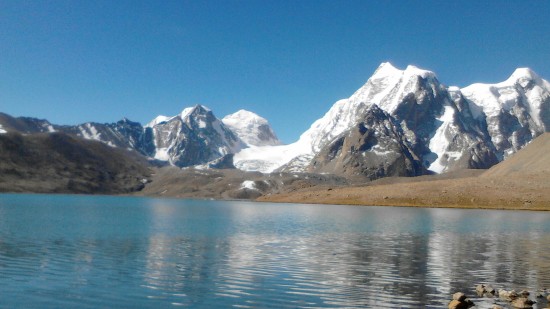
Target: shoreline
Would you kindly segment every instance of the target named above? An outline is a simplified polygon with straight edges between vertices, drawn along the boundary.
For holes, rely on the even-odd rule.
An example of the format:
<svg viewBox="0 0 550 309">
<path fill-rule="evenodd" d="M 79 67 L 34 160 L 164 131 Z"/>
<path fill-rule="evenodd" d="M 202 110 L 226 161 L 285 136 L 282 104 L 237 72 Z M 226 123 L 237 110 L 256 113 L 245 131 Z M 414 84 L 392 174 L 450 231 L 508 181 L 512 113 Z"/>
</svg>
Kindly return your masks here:
<svg viewBox="0 0 550 309">
<path fill-rule="evenodd" d="M 386 180 L 380 184 L 376 183 L 359 186 L 341 187 L 315 187 L 291 192 L 267 195 L 258 198 L 257 201 L 315 204 L 327 204 L 361 206 L 381 206 L 470 209 L 550 211 L 550 178 L 542 173 L 537 174 L 519 175 L 513 178 L 493 177 L 467 177 L 454 179 L 434 180 L 425 179 L 419 180 L 412 178 L 393 182 Z"/>
<path fill-rule="evenodd" d="M 550 211 L 550 207 L 537 207 L 531 208 L 519 207 L 510 206 L 512 207 L 486 206 L 479 205 L 477 206 L 453 205 L 434 205 L 408 204 L 390 204 L 392 203 L 384 204 L 354 204 L 350 203 L 320 202 L 312 202 L 284 200 L 274 200 L 259 198 L 261 199 L 253 200 L 251 202 L 283 204 L 294 204 L 317 205 L 331 205 L 340 206 L 363 207 L 389 207 L 412 208 L 420 208 L 443 209 L 453 209 L 476 210 L 487 210 L 510 211 Z M 249 200 L 235 200 L 238 201 L 251 201 Z"/>
<path fill-rule="evenodd" d="M 16 195 L 20 194 L 43 195 L 49 195 L 58 196 L 62 195 L 77 196 L 112 197 L 126 197 L 149 198 L 171 199 L 182 200 L 202 200 L 209 201 L 214 200 L 232 202 L 248 202 L 269 203 L 292 204 L 323 205 L 349 206 L 362 207 L 399 207 L 422 208 L 445 209 L 462 209 L 493 210 L 526 211 L 550 211 L 550 204 L 541 206 L 540 205 L 528 206 L 519 205 L 515 204 L 503 206 L 493 205 L 485 205 L 477 204 L 473 205 L 461 204 L 441 204 L 437 203 L 428 205 L 424 203 L 406 202 L 392 202 L 390 197 L 387 201 L 372 203 L 365 203 L 355 200 L 351 201 L 330 199 L 321 199 L 305 200 L 301 197 L 291 196 L 287 194 L 276 194 L 263 196 L 257 199 L 248 199 L 214 198 L 197 196 L 193 197 L 187 196 L 183 197 L 179 196 L 149 194 L 145 195 L 138 192 L 127 194 L 115 194 L 61 193 L 31 192 L 1 192 L 0 195 Z M 320 190 L 315 190 L 299 192 L 307 196 L 307 192 L 315 192 Z M 339 190 L 345 190 L 348 188 L 344 187 Z"/>
</svg>

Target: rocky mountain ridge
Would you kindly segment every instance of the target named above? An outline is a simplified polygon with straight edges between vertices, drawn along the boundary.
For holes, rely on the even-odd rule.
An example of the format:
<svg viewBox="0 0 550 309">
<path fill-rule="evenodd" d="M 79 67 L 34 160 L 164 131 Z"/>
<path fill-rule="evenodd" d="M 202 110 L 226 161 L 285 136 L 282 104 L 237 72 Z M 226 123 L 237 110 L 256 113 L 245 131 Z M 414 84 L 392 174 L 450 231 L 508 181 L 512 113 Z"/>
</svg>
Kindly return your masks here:
<svg viewBox="0 0 550 309">
<path fill-rule="evenodd" d="M 184 167 L 197 165 L 233 167 L 232 158 L 233 154 L 244 148 L 266 145 L 277 145 L 281 144 L 267 120 L 251 112 L 242 110 L 234 114 L 226 116 L 223 121 L 218 119 L 209 108 L 201 105 L 186 108 L 179 114 L 173 117 L 159 116 L 144 126 L 137 122 L 131 121 L 125 118 L 115 123 L 101 123 L 89 122 L 72 126 L 51 124 L 48 120 L 25 117 L 16 118 L 6 114 L 0 113 L 0 133 L 15 132 L 27 134 L 60 132 L 85 139 L 99 141 L 109 146 L 133 150 L 153 160 L 180 167 Z"/>
<path fill-rule="evenodd" d="M 28 134 L 32 133 L 61 132 L 87 139 L 100 141 L 110 146 L 134 150 L 147 157 L 179 167 L 198 166 L 202 168 L 235 167 L 246 171 L 304 173 L 324 173 L 372 179 L 388 176 L 412 176 L 430 173 L 441 173 L 468 168 L 488 168 L 516 152 L 536 137 L 550 129 L 550 84 L 529 69 L 517 69 L 506 81 L 495 84 L 475 84 L 464 88 L 448 87 L 439 82 L 435 73 L 412 66 L 399 70 L 389 63 L 383 63 L 360 89 L 348 98 L 336 102 L 326 114 L 318 120 L 292 144 L 282 146 L 266 119 L 253 113 L 241 110 L 220 120 L 207 108 L 201 105 L 187 108 L 174 117 L 158 116 L 145 126 L 125 119 L 112 124 L 87 123 L 75 126 L 54 125 L 45 120 L 0 114 L 0 134 L 12 131 Z"/>
<path fill-rule="evenodd" d="M 269 172 L 277 170 L 297 172 L 320 172 L 362 176 L 372 179 L 377 175 L 394 176 L 411 176 L 417 174 L 408 168 L 393 169 L 389 175 L 387 169 L 392 161 L 388 155 L 397 149 L 399 156 L 412 155 L 416 162 L 420 162 L 425 171 L 440 173 L 467 168 L 488 168 L 523 147 L 535 137 L 548 130 L 550 123 L 550 84 L 528 69 L 518 69 L 504 82 L 491 85 L 473 85 L 462 90 L 456 87 L 448 87 L 439 82 L 435 73 L 412 66 L 400 70 L 387 63 L 383 63 L 366 83 L 349 98 L 336 102 L 328 112 L 305 132 L 296 143 L 269 149 L 270 157 L 266 158 L 260 149 L 244 149 L 235 156 L 235 165 L 240 168 Z M 399 144 L 399 148 L 360 137 L 360 127 L 364 126 L 371 136 L 388 136 L 388 125 L 398 129 L 403 138 L 395 136 L 391 139 Z M 385 113 L 376 113 L 383 119 L 391 119 L 385 125 L 378 121 L 365 126 L 364 118 L 375 105 Z M 294 157 L 288 159 L 288 152 L 297 153 Z M 337 156 L 339 164 L 332 162 Z"/>
</svg>

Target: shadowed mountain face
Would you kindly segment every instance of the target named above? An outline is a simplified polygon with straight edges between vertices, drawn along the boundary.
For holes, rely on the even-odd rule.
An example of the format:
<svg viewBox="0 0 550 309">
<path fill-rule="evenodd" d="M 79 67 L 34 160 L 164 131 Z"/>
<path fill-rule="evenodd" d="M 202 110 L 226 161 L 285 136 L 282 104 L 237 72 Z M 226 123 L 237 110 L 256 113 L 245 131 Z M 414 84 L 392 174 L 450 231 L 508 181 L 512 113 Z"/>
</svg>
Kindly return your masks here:
<svg viewBox="0 0 550 309">
<path fill-rule="evenodd" d="M 29 135 L 24 135 L 17 133 L 0 134 L 0 191 L 7 192 L 40 192 L 63 193 L 95 193 L 108 194 L 133 192 L 142 189 L 146 181 L 150 176 L 147 161 L 140 156 L 125 150 L 108 146 L 100 142 L 84 140 L 61 133 L 40 133 Z"/>
<path fill-rule="evenodd" d="M 367 112 L 362 122 L 358 124 L 345 134 L 319 152 L 313 160 L 310 166 L 310 172 L 332 173 L 336 171 L 348 177 L 365 177 L 369 179 L 374 179 L 391 176 L 414 176 L 426 173 L 419 159 L 413 153 L 406 142 L 402 131 L 395 119 L 374 105 Z"/>
</svg>

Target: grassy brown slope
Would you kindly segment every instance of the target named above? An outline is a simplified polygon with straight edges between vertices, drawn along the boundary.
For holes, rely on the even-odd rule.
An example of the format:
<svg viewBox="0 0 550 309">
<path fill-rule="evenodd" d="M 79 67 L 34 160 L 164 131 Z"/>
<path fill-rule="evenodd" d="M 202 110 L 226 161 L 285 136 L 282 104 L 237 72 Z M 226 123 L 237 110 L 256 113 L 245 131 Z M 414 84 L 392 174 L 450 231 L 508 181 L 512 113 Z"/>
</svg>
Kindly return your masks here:
<svg viewBox="0 0 550 309">
<path fill-rule="evenodd" d="M 363 186 L 338 188 L 320 187 L 293 192 L 261 197 L 261 201 L 311 203 L 330 204 L 411 206 L 434 207 L 479 208 L 508 209 L 550 210 L 550 178 L 549 169 L 550 139 L 548 133 L 538 138 L 528 146 L 510 158 L 478 176 L 474 173 L 455 174 L 455 178 L 441 175 L 429 177 L 402 179 L 389 179 Z"/>
<path fill-rule="evenodd" d="M 111 194 L 132 192 L 141 189 L 143 185 L 142 180 L 149 177 L 150 173 L 147 163 L 144 159 L 125 150 L 110 147 L 99 142 L 79 139 L 60 133 L 23 135 L 16 133 L 0 134 L 0 192 L 72 193 L 90 193 Z"/>
</svg>

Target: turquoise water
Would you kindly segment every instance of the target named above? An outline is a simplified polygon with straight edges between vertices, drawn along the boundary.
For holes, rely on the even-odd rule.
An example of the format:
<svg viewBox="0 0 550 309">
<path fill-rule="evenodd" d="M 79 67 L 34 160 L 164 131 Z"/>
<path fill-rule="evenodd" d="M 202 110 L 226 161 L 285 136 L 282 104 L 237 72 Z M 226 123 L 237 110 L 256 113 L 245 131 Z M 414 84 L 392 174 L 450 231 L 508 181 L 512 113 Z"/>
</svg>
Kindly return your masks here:
<svg viewBox="0 0 550 309">
<path fill-rule="evenodd" d="M 550 213 L 536 212 L 428 209 L 284 204 L 92 196 L 36 195 L 0 195 L 0 308 L 166 308 L 184 306 L 195 308 L 439 308 L 446 307 L 452 293 L 462 291 L 473 296 L 474 284 L 487 282 L 498 288 L 530 289 L 550 288 Z M 479 308 L 489 308 L 494 300 L 474 298 Z M 547 302 L 539 301 L 538 308 L 544 308 Z"/>
</svg>

